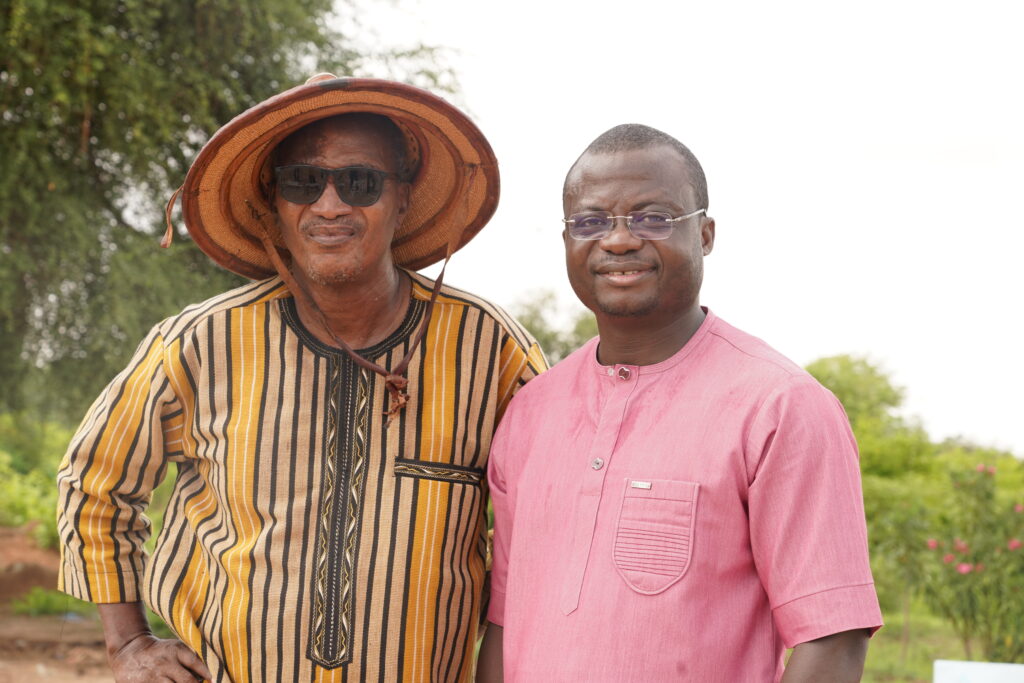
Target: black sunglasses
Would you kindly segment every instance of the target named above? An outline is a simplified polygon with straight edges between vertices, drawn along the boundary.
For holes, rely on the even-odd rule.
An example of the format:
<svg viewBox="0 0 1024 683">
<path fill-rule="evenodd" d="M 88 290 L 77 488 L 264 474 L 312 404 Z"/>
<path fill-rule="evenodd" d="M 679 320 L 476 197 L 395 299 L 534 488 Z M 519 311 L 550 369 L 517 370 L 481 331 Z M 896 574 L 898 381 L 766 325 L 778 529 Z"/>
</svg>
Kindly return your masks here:
<svg viewBox="0 0 1024 683">
<path fill-rule="evenodd" d="M 333 183 L 341 200 L 347 204 L 360 207 L 369 206 L 377 202 L 382 194 L 384 182 L 387 178 L 399 178 L 398 174 L 391 173 L 364 166 L 352 166 L 334 169 L 329 169 L 311 165 L 296 164 L 274 167 L 277 190 L 278 194 L 287 201 L 298 204 L 312 204 L 321 197 L 329 178 Z"/>
</svg>

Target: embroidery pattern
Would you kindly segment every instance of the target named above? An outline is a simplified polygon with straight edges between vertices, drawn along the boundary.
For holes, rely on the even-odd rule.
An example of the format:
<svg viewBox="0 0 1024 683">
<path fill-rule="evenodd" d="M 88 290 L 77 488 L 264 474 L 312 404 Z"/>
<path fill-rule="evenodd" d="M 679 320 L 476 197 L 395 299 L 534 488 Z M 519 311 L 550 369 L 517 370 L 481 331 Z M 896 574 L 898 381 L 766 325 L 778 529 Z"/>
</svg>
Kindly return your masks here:
<svg viewBox="0 0 1024 683">
<path fill-rule="evenodd" d="M 484 474 L 483 470 L 455 465 L 399 458 L 394 465 L 395 474 L 420 478 L 475 484 L 481 481 Z"/>
<path fill-rule="evenodd" d="M 329 399 L 324 470 L 324 485 L 317 539 L 313 593 L 313 603 L 308 658 L 324 668 L 333 669 L 351 661 L 353 636 L 355 576 L 358 553 L 358 536 L 366 469 L 366 446 L 370 391 L 368 372 L 355 366 L 349 359 L 339 357 L 331 360 Z"/>
</svg>

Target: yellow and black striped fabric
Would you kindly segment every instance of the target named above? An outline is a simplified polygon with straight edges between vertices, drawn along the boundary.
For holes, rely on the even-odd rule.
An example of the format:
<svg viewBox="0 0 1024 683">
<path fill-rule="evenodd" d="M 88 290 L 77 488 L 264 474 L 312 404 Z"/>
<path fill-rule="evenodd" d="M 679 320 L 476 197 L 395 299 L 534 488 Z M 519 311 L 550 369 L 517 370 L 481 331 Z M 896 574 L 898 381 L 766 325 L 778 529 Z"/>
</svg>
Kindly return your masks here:
<svg viewBox="0 0 1024 683">
<path fill-rule="evenodd" d="M 486 464 L 493 430 L 515 390 L 546 367 L 542 353 L 530 336 L 501 310 L 457 289 L 442 287 L 426 336 L 408 367 L 410 400 L 397 420 L 384 428 L 388 397 L 382 377 L 358 367 L 347 355 L 318 341 L 299 321 L 293 299 L 278 277 L 242 287 L 188 309 L 156 326 L 125 369 L 94 403 L 75 436 L 59 472 L 59 531 L 62 541 L 61 588 L 76 597 L 101 603 L 144 600 L 205 660 L 218 681 L 469 681 L 485 577 Z M 402 359 L 427 306 L 432 281 L 414 273 L 409 312 L 397 333 L 361 354 L 387 367 Z M 141 550 L 150 530 L 143 510 L 172 461 L 178 474 L 152 558 Z"/>
</svg>

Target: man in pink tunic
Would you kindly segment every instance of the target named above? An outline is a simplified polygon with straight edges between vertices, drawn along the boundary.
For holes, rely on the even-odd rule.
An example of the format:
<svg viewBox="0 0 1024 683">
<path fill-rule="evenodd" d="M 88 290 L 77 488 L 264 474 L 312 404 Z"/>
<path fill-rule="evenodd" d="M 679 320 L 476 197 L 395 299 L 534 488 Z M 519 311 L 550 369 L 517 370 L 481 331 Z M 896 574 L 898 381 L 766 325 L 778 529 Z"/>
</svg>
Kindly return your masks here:
<svg viewBox="0 0 1024 683">
<path fill-rule="evenodd" d="M 494 562 L 488 627 L 479 664 L 478 681 L 654 681 L 745 682 L 860 681 L 869 636 L 882 622 L 869 565 L 856 442 L 839 401 L 803 370 L 757 338 L 736 329 L 699 304 L 704 258 L 713 248 L 716 222 L 707 215 L 707 189 L 702 167 L 686 147 L 661 131 L 633 124 L 613 128 L 593 142 L 568 172 L 564 189 L 566 264 L 573 290 L 596 317 L 601 335 L 522 389 L 507 410 L 492 447 L 489 476 L 495 515 Z M 785 668 L 785 648 L 795 648 Z"/>
</svg>

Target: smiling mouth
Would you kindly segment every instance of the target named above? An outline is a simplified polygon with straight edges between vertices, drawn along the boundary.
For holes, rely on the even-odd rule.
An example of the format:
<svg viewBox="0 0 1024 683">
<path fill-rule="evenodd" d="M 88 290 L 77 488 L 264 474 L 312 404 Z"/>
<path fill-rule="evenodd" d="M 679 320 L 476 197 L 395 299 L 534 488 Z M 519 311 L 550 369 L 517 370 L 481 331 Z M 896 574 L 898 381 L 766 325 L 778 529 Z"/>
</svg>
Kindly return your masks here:
<svg viewBox="0 0 1024 683">
<path fill-rule="evenodd" d="M 597 271 L 596 274 L 600 280 L 614 286 L 630 286 L 652 275 L 654 271 L 653 268 L 644 268 L 640 269 L 606 270 Z"/>
<path fill-rule="evenodd" d="M 341 244 L 353 238 L 357 235 L 357 230 L 351 226 L 317 226 L 303 231 L 305 237 L 309 240 L 321 245 L 330 246 Z"/>
</svg>

